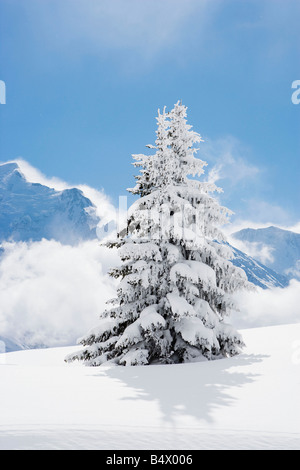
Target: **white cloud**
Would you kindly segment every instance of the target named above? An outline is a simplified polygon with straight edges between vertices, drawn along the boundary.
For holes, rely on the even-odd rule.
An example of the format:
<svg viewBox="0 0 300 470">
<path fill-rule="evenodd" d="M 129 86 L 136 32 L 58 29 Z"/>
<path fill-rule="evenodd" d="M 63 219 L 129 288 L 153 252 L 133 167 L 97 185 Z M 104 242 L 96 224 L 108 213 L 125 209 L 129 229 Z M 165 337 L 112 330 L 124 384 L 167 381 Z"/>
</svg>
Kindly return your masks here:
<svg viewBox="0 0 300 470">
<path fill-rule="evenodd" d="M 0 335 L 16 342 L 32 346 L 40 345 L 55 346 L 75 344 L 77 338 L 83 335 L 97 323 L 99 316 L 105 308 L 105 302 L 115 296 L 115 282 L 107 274 L 108 269 L 119 264 L 119 259 L 115 251 L 100 246 L 97 241 L 87 242 L 75 247 L 66 246 L 54 241 L 43 240 L 35 243 L 4 243 L 3 247 L 5 251 L 0 260 Z"/>
<path fill-rule="evenodd" d="M 294 266 L 290 268 L 285 270 L 285 274 L 289 276 L 293 276 L 296 279 L 300 279 L 300 259 L 298 260 L 297 260 Z"/>
<path fill-rule="evenodd" d="M 18 158 L 6 163 L 16 162 L 19 166 L 21 171 L 24 175 L 27 181 L 33 183 L 38 183 L 47 186 L 56 190 L 61 191 L 72 187 L 67 183 L 59 178 L 54 177 L 50 177 L 50 178 L 45 175 L 39 170 L 31 165 L 26 161 L 21 158 Z"/>
<path fill-rule="evenodd" d="M 73 344 L 92 327 L 97 324 L 99 316 L 106 307 L 105 302 L 116 295 L 117 282 L 107 275 L 108 269 L 120 263 L 116 251 L 100 247 L 97 242 L 87 242 L 75 247 L 61 245 L 59 242 L 42 240 L 31 244 L 25 243 L 4 243 L 5 252 L 0 261 L 0 336 L 30 346 L 38 346 L 42 345 L 52 347 Z M 300 322 L 300 282 L 292 280 L 287 288 L 276 288 L 265 290 L 258 288 L 254 291 L 240 291 L 234 295 L 240 311 L 232 313 L 230 321 L 238 328 L 247 328 Z"/>
<path fill-rule="evenodd" d="M 284 226 L 280 226 L 280 228 L 291 231 L 296 233 L 300 233 L 300 222 L 297 222 L 291 225 Z"/>
<path fill-rule="evenodd" d="M 274 288 L 265 290 L 258 288 L 254 291 L 241 291 L 234 295 L 240 311 L 232 314 L 230 322 L 239 328 L 247 328 L 269 326 L 284 324 L 300 323 L 300 312 L 299 308 L 300 302 L 300 282 L 296 280 L 292 280 L 287 288 Z"/>
<path fill-rule="evenodd" d="M 208 174 L 207 179 L 209 181 L 215 183 L 222 180 L 230 183 L 231 188 L 244 183 L 250 183 L 261 174 L 262 170 L 249 161 L 244 155 L 249 153 L 249 150 L 243 148 L 242 143 L 232 136 L 225 136 L 227 137 L 217 139 L 213 141 L 210 139 L 205 139 L 205 143 L 201 147 L 201 158 L 213 165 Z"/>
<path fill-rule="evenodd" d="M 131 51 L 138 52 L 141 59 L 148 60 L 161 51 L 178 42 L 186 30 L 187 22 L 197 14 L 198 22 L 198 31 L 204 28 L 210 11 L 215 9 L 208 0 L 146 0 L 63 0 L 43 0 L 43 2 L 32 0 L 23 5 L 30 13 L 34 29 L 38 28 L 41 35 L 51 47 L 69 50 L 70 54 L 74 53 L 79 54 L 88 47 L 90 53 L 101 53 L 112 50 Z"/>
<path fill-rule="evenodd" d="M 264 167 L 257 165 L 251 149 L 246 146 L 232 135 L 213 140 L 204 138 L 204 143 L 200 145 L 199 157 L 208 163 L 206 180 L 221 187 L 224 192 L 217 198 L 236 213 L 232 216 L 229 224 L 223 228 L 227 236 L 244 228 L 259 228 L 268 227 L 273 225 L 287 230 L 291 230 L 300 233 L 300 222 L 291 223 L 294 218 L 289 209 L 273 201 L 270 196 L 266 199 L 267 189 L 272 190 L 271 184 L 268 180 L 268 173 Z M 263 259 L 267 259 L 271 254 L 264 249 Z M 258 250 L 252 247 L 253 254 Z"/>
<path fill-rule="evenodd" d="M 252 257 L 257 260 L 266 265 L 273 263 L 274 259 L 272 253 L 274 250 L 274 248 L 265 244 L 256 242 L 252 242 L 242 241 L 232 237 L 227 237 L 229 243 L 234 246 L 238 249 Z"/>
<path fill-rule="evenodd" d="M 258 223 L 264 223 L 264 226 L 266 221 L 271 221 L 268 226 L 273 225 L 280 226 L 287 225 L 291 219 L 291 215 L 288 210 L 288 209 L 281 206 L 272 202 L 256 198 L 250 197 L 245 201 L 245 208 L 248 218 L 254 220 Z"/>
</svg>

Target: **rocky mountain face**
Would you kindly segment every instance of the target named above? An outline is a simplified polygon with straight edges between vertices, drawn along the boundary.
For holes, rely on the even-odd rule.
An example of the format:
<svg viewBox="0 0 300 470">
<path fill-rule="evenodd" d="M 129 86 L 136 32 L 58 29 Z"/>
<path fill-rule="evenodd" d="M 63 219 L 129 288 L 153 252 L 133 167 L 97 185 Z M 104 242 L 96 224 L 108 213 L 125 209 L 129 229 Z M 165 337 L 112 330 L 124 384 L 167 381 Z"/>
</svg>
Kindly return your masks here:
<svg viewBox="0 0 300 470">
<path fill-rule="evenodd" d="M 234 265 L 241 268 L 246 272 L 249 282 L 250 282 L 264 289 L 275 287 L 285 287 L 288 285 L 289 281 L 287 277 L 272 270 L 258 261 L 243 252 L 232 246 L 231 247 L 234 257 L 231 261 Z"/>
</svg>

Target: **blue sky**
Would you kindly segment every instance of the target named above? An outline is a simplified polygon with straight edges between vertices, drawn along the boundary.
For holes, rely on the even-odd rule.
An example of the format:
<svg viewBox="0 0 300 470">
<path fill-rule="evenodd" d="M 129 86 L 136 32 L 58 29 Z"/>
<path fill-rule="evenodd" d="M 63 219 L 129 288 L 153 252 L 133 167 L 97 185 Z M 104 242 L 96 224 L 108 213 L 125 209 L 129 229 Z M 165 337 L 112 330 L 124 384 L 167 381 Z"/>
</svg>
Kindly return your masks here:
<svg viewBox="0 0 300 470">
<path fill-rule="evenodd" d="M 0 0 L 0 79 L 6 82 L 6 105 L 0 105 L 0 161 L 22 158 L 48 176 L 55 176 L 74 184 L 85 184 L 103 190 L 116 202 L 134 183 L 131 154 L 145 152 L 145 144 L 154 143 L 157 109 L 166 105 L 169 110 L 180 98 L 188 108 L 188 121 L 204 139 L 199 156 L 208 162 L 207 172 L 213 174 L 224 191 L 222 202 L 236 213 L 236 220 L 292 225 L 299 222 L 299 202 L 300 106 L 292 103 L 292 82 L 300 79 L 300 4 L 297 0 L 118 0 Z"/>
</svg>

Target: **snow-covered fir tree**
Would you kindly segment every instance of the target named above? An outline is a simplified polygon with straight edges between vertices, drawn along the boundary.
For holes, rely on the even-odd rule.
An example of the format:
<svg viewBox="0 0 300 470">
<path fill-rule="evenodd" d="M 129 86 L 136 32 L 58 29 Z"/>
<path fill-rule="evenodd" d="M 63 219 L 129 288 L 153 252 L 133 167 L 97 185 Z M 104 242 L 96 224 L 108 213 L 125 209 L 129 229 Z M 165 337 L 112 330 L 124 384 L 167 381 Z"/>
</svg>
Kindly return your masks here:
<svg viewBox="0 0 300 470">
<path fill-rule="evenodd" d="M 134 166 L 139 169 L 135 187 L 128 191 L 140 197 L 129 209 L 126 228 L 118 233 L 118 238 L 108 244 L 112 248 L 117 246 L 122 263 L 120 267 L 111 270 L 110 274 L 120 280 L 117 292 L 117 298 L 110 301 L 112 307 L 103 313 L 98 325 L 79 341 L 83 346 L 82 350 L 67 357 L 66 361 L 81 360 L 92 366 L 97 366 L 109 361 L 122 365 L 139 365 L 157 363 L 176 363 L 208 359 L 215 359 L 238 354 L 243 346 L 243 341 L 239 333 L 224 321 L 233 306 L 231 293 L 248 285 L 245 273 L 230 262 L 231 252 L 219 228 L 227 222 L 230 211 L 220 205 L 212 193 L 220 190 L 214 185 L 200 180 L 206 163 L 196 157 L 202 138 L 186 123 L 186 107 L 178 102 L 170 113 L 158 113 L 156 143 L 147 147 L 155 150 L 154 155 L 134 155 Z"/>
</svg>

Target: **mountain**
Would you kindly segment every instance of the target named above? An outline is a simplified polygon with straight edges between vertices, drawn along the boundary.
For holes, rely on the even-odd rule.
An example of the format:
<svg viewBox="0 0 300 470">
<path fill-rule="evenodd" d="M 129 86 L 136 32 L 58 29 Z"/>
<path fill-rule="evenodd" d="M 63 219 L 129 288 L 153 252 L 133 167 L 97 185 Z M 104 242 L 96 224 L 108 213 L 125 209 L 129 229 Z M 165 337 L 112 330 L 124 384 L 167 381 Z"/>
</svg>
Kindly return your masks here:
<svg viewBox="0 0 300 470">
<path fill-rule="evenodd" d="M 0 242 L 5 240 L 22 241 L 38 241 L 44 238 L 57 240 L 64 244 L 75 244 L 82 240 L 97 239 L 96 227 L 99 222 L 93 203 L 77 188 L 57 191 L 44 185 L 29 182 L 22 173 L 17 163 L 0 164 Z M 288 283 L 288 279 L 282 274 L 278 273 L 234 247 L 231 247 L 234 255 L 232 262 L 246 272 L 249 281 L 265 289 L 271 287 L 285 287 Z M 248 233 L 248 229 L 240 232 L 240 236 Z M 0 255 L 2 250 L 0 245 Z"/>
<path fill-rule="evenodd" d="M 251 250 L 251 245 L 255 246 L 256 251 L 268 247 L 270 254 L 270 260 L 265 262 L 267 267 L 289 278 L 300 278 L 300 234 L 278 228 L 279 227 L 271 226 L 266 228 L 254 229 L 247 228 L 232 234 L 232 238 L 243 242 L 249 246 L 249 250 Z"/>
<path fill-rule="evenodd" d="M 17 241 L 37 241 L 43 239 L 53 239 L 68 244 L 75 244 L 82 240 L 92 239 L 96 237 L 96 229 L 99 219 L 95 214 L 95 208 L 91 201 L 77 188 L 58 191 L 40 184 L 28 182 L 22 173 L 17 163 L 6 163 L 0 165 L 0 241 L 8 240 Z"/>
<path fill-rule="evenodd" d="M 234 257 L 231 261 L 234 265 L 243 269 L 246 273 L 248 280 L 252 283 L 264 289 L 275 287 L 285 287 L 288 285 L 289 281 L 287 277 L 272 270 L 258 261 L 232 246 L 231 247 Z"/>
</svg>

